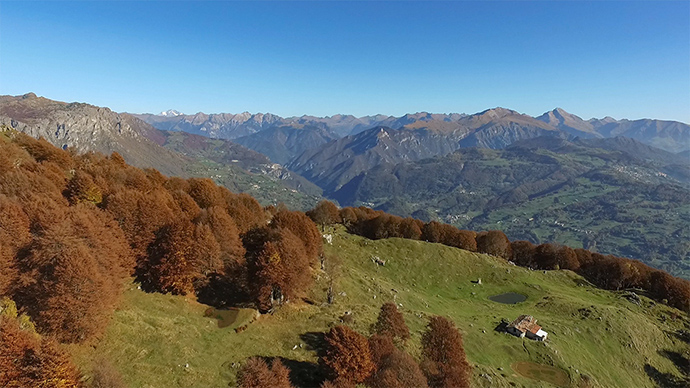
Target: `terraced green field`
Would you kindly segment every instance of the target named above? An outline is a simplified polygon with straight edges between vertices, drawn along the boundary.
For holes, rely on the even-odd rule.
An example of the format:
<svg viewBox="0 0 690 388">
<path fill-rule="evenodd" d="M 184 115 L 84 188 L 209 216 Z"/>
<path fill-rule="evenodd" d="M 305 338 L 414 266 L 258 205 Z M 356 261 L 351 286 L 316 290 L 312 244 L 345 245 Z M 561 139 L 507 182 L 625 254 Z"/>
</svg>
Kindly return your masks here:
<svg viewBox="0 0 690 388">
<path fill-rule="evenodd" d="M 335 283 L 336 299 L 333 305 L 325 304 L 327 274 L 315 271 L 316 284 L 308 302 L 290 303 L 274 314 L 262 316 L 244 331 L 237 333 L 230 328 L 220 328 L 214 317 L 204 317 L 207 306 L 185 297 L 145 293 L 130 285 L 121 308 L 116 313 L 104 338 L 95 348 L 87 346 L 73 347 L 72 352 L 87 374 L 96 355 L 103 355 L 112 361 L 132 387 L 232 387 L 240 363 L 251 355 L 282 357 L 293 370 L 295 379 L 303 386 L 318 385 L 317 351 L 320 335 L 349 311 L 351 318 L 350 326 L 367 335 L 382 303 L 392 301 L 398 303 L 412 332 L 412 338 L 407 345 L 409 352 L 419 358 L 421 336 L 429 316 L 438 314 L 450 317 L 463 333 L 467 355 L 474 368 L 474 385 L 478 387 L 550 387 L 554 385 L 518 375 L 510 365 L 529 361 L 561 369 L 567 377 L 567 387 L 656 387 L 651 375 L 664 384 L 683 377 L 678 364 L 690 349 L 683 331 L 690 328 L 687 315 L 642 297 L 641 305 L 635 304 L 614 293 L 594 288 L 576 274 L 568 271 L 532 271 L 512 265 L 501 259 L 435 244 L 398 239 L 372 241 L 336 230 L 332 244 L 325 247 L 327 257 L 340 268 Z M 493 330 L 504 320 L 512 320 L 521 314 L 533 314 L 550 336 L 545 343 L 515 337 Z M 516 292 L 529 297 L 523 302 L 513 305 L 492 302 L 488 297 L 505 292 Z M 386 261 L 385 266 L 378 266 L 370 260 L 375 255 Z"/>
</svg>

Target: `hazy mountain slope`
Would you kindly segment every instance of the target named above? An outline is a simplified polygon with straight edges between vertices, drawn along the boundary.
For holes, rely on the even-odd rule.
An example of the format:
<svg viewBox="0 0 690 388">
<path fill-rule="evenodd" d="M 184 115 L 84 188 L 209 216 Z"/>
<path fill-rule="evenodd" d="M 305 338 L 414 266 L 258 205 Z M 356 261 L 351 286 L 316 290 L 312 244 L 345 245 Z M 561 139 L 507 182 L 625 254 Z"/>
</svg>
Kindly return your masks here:
<svg viewBox="0 0 690 388">
<path fill-rule="evenodd" d="M 597 120 L 589 121 L 594 125 L 596 132 L 605 137 L 623 136 L 635 139 L 649 145 L 675 153 L 683 151 L 690 150 L 690 125 L 673 121 L 646 119 L 632 121 L 628 120 L 613 121 L 607 120 L 608 122 Z"/>
<path fill-rule="evenodd" d="M 321 127 L 310 125 L 292 124 L 273 127 L 251 135 L 235 139 L 234 141 L 267 156 L 276 163 L 285 164 L 287 163 L 307 150 L 316 148 L 338 137 Z"/>
<path fill-rule="evenodd" d="M 308 150 L 286 166 L 324 189 L 328 193 L 332 193 L 361 173 L 379 164 L 395 164 L 404 161 L 417 160 L 437 155 L 447 154 L 458 148 L 459 139 L 453 136 L 434 133 L 428 130 L 420 129 L 415 130 L 407 129 L 396 130 L 385 127 L 376 127 L 363 132 L 328 143 L 317 149 Z"/>
<path fill-rule="evenodd" d="M 492 150 L 479 148 L 461 149 L 449 155 L 391 166 L 383 165 L 361 174 L 331 196 L 344 205 L 368 204 L 402 216 L 412 215 L 427 219 L 436 218 L 471 230 L 502 229 L 513 239 L 527 239 L 537 243 L 553 241 L 574 246 L 594 247 L 601 252 L 636 258 L 679 275 L 690 277 L 690 194 L 687 179 L 682 182 L 673 178 L 669 172 L 675 165 L 666 165 L 668 154 L 658 150 L 662 157 L 641 159 L 634 151 L 624 152 L 593 147 L 588 140 L 569 142 L 562 139 L 539 138 L 518 143 L 504 150 Z M 687 165 L 681 173 L 672 176 L 687 176 Z"/>
<path fill-rule="evenodd" d="M 182 131 L 195 134 L 199 134 L 214 138 L 234 139 L 235 138 L 252 134 L 276 125 L 280 125 L 284 122 L 283 118 L 269 113 L 265 114 L 259 113 L 255 114 L 245 113 L 233 114 L 226 113 L 214 114 L 199 113 L 192 115 L 182 115 L 172 116 L 168 115 L 136 114 L 134 116 L 138 117 L 159 129 L 174 131 Z"/>
<path fill-rule="evenodd" d="M 320 197 L 322 190 L 301 176 L 290 171 L 281 165 L 270 161 L 267 156 L 230 141 L 219 139 L 211 139 L 204 136 L 189 134 L 184 132 L 164 131 L 159 131 L 152 140 L 167 148 L 200 161 L 210 161 L 237 169 L 245 170 L 249 173 L 268 177 L 277 180 L 288 188 L 295 189 L 308 196 Z M 262 199 L 271 193 L 267 193 L 258 196 Z M 248 187 L 240 191 L 247 192 Z"/>
<path fill-rule="evenodd" d="M 30 93 L 22 96 L 0 96 L 0 123 L 9 127 L 36 137 L 42 137 L 58 147 L 74 147 L 80 152 L 97 151 L 106 154 L 118 151 L 128 163 L 140 167 L 153 167 L 168 175 L 187 175 L 183 166 L 190 162 L 185 157 L 160 147 L 141 133 L 145 131 L 156 131 L 150 125 L 130 115 L 113 112 L 109 109 L 81 103 L 67 103 L 50 100 Z"/>
<path fill-rule="evenodd" d="M 496 108 L 471 116 L 455 117 L 444 115 L 440 121 L 432 115 L 422 113 L 407 117 L 405 126 L 398 130 L 382 127 L 378 127 L 327 144 L 318 149 L 307 151 L 289 164 L 290 168 L 323 188 L 326 193 L 332 194 L 359 174 L 381 164 L 395 164 L 405 161 L 414 161 L 434 156 L 447 154 L 461 147 L 476 146 L 488 148 L 502 148 L 516 141 L 542 135 L 563 136 L 560 131 L 531 117 L 504 108 Z"/>
</svg>

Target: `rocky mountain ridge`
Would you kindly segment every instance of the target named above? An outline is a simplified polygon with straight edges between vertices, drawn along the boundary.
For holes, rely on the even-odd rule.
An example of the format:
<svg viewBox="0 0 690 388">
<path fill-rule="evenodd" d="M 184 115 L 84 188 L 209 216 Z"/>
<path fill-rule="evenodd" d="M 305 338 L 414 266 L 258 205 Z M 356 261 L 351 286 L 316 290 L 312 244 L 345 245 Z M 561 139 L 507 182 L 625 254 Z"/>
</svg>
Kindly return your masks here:
<svg viewBox="0 0 690 388">
<path fill-rule="evenodd" d="M 223 140 L 179 132 L 162 131 L 128 113 L 117 113 L 107 108 L 81 103 L 69 103 L 52 100 L 29 93 L 21 96 L 0 96 L 0 126 L 22 132 L 36 138 L 42 137 L 57 147 L 65 148 L 72 147 L 79 153 L 95 151 L 106 155 L 117 152 L 130 164 L 143 168 L 152 167 L 169 176 L 208 176 L 218 180 L 226 176 L 233 176 L 233 191 L 251 191 L 262 185 L 269 185 L 286 194 L 284 202 L 313 202 L 319 199 L 321 190 L 300 176 L 271 161 L 265 156 L 238 144 Z M 263 199 L 258 193 L 252 193 Z"/>
</svg>

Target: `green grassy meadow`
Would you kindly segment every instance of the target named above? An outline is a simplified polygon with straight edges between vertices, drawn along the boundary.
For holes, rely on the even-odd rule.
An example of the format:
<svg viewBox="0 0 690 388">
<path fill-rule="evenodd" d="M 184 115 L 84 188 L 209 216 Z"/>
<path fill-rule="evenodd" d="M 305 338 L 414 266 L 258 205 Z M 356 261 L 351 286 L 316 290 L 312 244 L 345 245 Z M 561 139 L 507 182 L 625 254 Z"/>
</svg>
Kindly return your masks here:
<svg viewBox="0 0 690 388">
<path fill-rule="evenodd" d="M 130 387 L 233 387 L 239 364 L 249 356 L 283 357 L 298 372 L 314 376 L 317 358 L 313 339 L 337 322 L 348 311 L 353 320 L 348 324 L 367 336 L 383 302 L 397 302 L 413 335 L 406 348 L 417 359 L 420 353 L 420 338 L 429 316 L 438 314 L 450 317 L 463 334 L 467 356 L 474 368 L 474 387 L 551 387 L 555 385 L 520 376 L 510 368 L 514 362 L 529 361 L 562 369 L 568 376 L 570 387 L 655 387 L 647 372 L 651 369 L 680 377 L 681 373 L 666 352 L 684 353 L 690 349 L 675 333 L 688 328 L 687 315 L 644 298 L 640 307 L 612 292 L 597 289 L 570 271 L 532 271 L 514 266 L 502 259 L 430 243 L 397 239 L 373 241 L 349 234 L 339 228 L 334 233 L 333 244 L 324 246 L 330 265 L 338 267 L 335 284 L 336 298 L 333 305 L 325 305 L 327 274 L 315 271 L 316 284 L 307 302 L 290 303 L 272 315 L 262 315 L 243 332 L 237 333 L 231 327 L 219 328 L 218 321 L 203 314 L 208 307 L 186 297 L 144 293 L 131 284 L 103 339 L 95 346 L 72 346 L 72 353 L 87 375 L 96 356 L 105 356 L 117 367 Z M 512 320 L 521 314 L 533 314 L 549 335 L 547 342 L 536 342 L 493 331 L 502 319 Z M 487 297 L 505 292 L 515 292 L 529 296 L 527 300 L 514 306 L 491 302 Z M 387 261 L 385 266 L 378 266 L 371 261 L 373 255 Z M 483 284 L 474 283 L 480 277 Z"/>
</svg>

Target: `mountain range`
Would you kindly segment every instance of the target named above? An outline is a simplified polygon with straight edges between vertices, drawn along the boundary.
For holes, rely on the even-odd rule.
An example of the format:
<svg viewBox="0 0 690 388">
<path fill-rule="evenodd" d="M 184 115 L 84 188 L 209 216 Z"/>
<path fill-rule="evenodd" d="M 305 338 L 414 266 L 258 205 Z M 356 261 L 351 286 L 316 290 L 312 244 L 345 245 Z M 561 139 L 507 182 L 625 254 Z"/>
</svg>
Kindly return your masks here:
<svg viewBox="0 0 690 388">
<path fill-rule="evenodd" d="M 428 220 L 435 219 L 471 229 L 502 229 L 513 239 L 527 239 L 536 243 L 549 241 L 600 248 L 604 252 L 633 257 L 684 276 L 690 276 L 689 255 L 690 221 L 690 168 L 688 163 L 690 127 L 685 123 L 656 120 L 615 120 L 611 118 L 584 120 L 559 108 L 534 118 L 506 108 L 489 109 L 472 115 L 417 113 L 396 117 L 383 115 L 360 117 L 341 115 L 320 118 L 312 116 L 283 118 L 270 114 L 205 114 L 187 115 L 171 110 L 158 115 L 132 115 L 86 104 L 53 101 L 33 94 L 0 97 L 0 125 L 43 138 L 60 147 L 73 147 L 78 152 L 119 152 L 128 162 L 141 167 L 153 167 L 172 175 L 209 177 L 234 191 L 249 193 L 266 205 L 282 202 L 293 208 L 308 209 L 324 196 L 345 205 L 365 205 L 400 215 Z"/>
<path fill-rule="evenodd" d="M 690 150 L 690 126 L 680 122 L 649 119 L 629 120 L 625 119 L 619 120 L 608 117 L 585 120 L 560 108 L 555 109 L 537 117 L 532 117 L 504 108 L 495 108 L 471 115 L 455 113 L 447 114 L 435 114 L 423 112 L 400 116 L 378 115 L 358 117 L 350 115 L 337 115 L 324 117 L 306 116 L 284 118 L 270 113 L 211 114 L 199 113 L 192 115 L 187 115 L 171 110 L 159 115 L 147 114 L 134 114 L 136 116 L 160 129 L 184 131 L 216 138 L 234 139 L 260 132 L 271 127 L 290 126 L 295 125 L 319 127 L 339 138 L 360 133 L 365 130 L 378 126 L 383 126 L 395 129 L 413 126 L 443 129 L 464 129 L 467 134 L 483 125 L 494 126 L 503 119 L 513 122 L 513 127 L 521 126 L 541 129 L 549 131 L 558 130 L 578 137 L 606 137 L 625 136 L 675 153 Z M 480 131 L 478 135 L 479 139 L 468 139 L 467 144 L 486 142 L 488 137 Z M 498 149 L 503 142 L 498 141 L 490 145 Z M 510 133 L 509 128 L 504 128 L 508 137 Z M 503 143 L 510 142 L 509 137 Z"/>
</svg>

